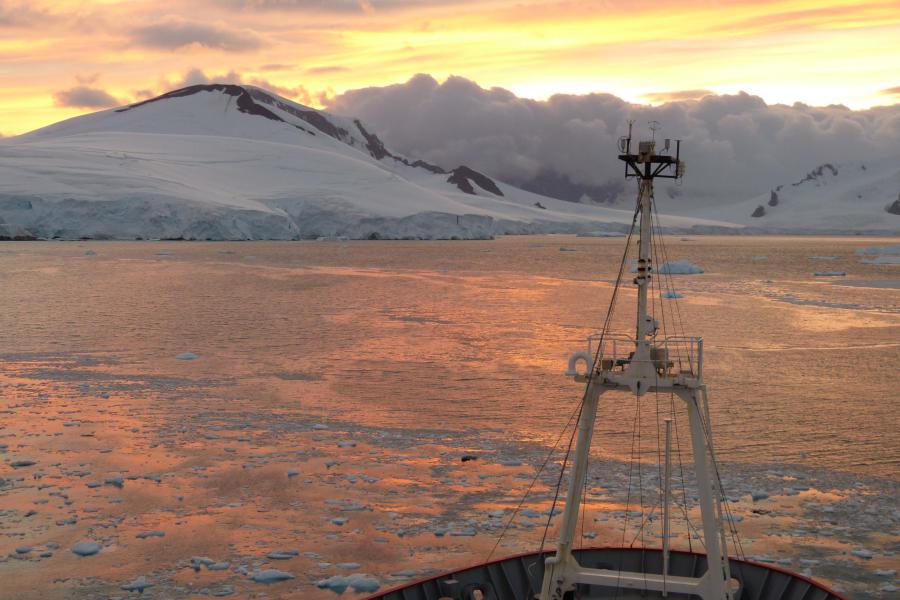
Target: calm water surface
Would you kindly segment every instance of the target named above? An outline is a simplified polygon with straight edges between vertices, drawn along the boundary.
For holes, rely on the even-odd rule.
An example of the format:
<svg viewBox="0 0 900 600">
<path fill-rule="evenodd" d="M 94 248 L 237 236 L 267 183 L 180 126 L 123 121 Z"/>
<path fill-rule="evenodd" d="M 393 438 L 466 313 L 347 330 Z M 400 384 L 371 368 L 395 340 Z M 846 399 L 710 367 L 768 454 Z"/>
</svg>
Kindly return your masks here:
<svg viewBox="0 0 900 600">
<path fill-rule="evenodd" d="M 142 575 L 151 584 L 143 597 L 186 598 L 196 594 L 312 598 L 335 596 L 315 584 L 330 577 L 366 573 L 382 586 L 485 559 L 581 396 L 582 389 L 562 375 L 568 355 L 603 321 L 625 241 L 554 236 L 509 238 L 479 242 L 129 243 L 0 243 L 0 557 L 0 598 L 103 598 L 137 593 L 119 589 Z M 892 597 L 900 558 L 900 422 L 900 266 L 865 264 L 857 249 L 897 243 L 885 239 L 672 237 L 666 240 L 669 259 L 689 259 L 705 268 L 704 275 L 674 276 L 685 333 L 702 336 L 717 448 L 744 553 L 826 579 L 857 597 Z M 599 413 L 584 538 L 586 544 L 659 543 L 656 416 L 669 398 L 607 395 Z M 556 455 L 500 544 L 499 555 L 533 549 L 539 544 L 560 464 Z M 696 545 L 684 517 L 697 522 L 690 469 L 686 470 L 678 548 Z M 627 284 L 614 318 L 623 331 L 632 328 L 634 292 Z M 247 575 L 276 568 L 295 578 L 267 586 Z M 81 558 L 70 551 L 78 541 L 97 541 L 102 550 Z M 656 297 L 654 306 L 674 317 L 671 301 Z M 820 271 L 846 272 L 846 277 L 815 277 Z M 193 557 L 220 563 L 212 570 Z"/>
</svg>

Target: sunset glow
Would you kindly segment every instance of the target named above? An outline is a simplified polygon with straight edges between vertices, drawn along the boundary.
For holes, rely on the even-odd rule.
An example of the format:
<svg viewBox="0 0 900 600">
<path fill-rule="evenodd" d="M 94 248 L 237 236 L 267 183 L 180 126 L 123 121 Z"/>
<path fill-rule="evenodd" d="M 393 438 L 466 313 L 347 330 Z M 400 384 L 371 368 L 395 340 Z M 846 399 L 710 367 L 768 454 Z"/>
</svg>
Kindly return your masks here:
<svg viewBox="0 0 900 600">
<path fill-rule="evenodd" d="M 433 0 L 415 2 L 403 0 L 174 0 L 167 2 L 100 0 L 86 1 L 0 0 L 0 133 L 12 136 L 74 115 L 140 99 L 183 85 L 208 80 L 242 81 L 266 87 L 304 103 L 320 106 L 327 97 L 353 88 L 401 83 L 417 73 L 428 73 L 441 80 L 450 75 L 462 75 L 486 87 L 499 86 L 526 97 L 545 98 L 556 93 L 608 92 L 635 102 L 658 103 L 710 93 L 731 93 L 743 90 L 762 96 L 769 103 L 845 104 L 853 109 L 895 103 L 900 99 L 900 11 L 896 0 L 689 1 L 662 7 L 653 1 Z"/>
</svg>

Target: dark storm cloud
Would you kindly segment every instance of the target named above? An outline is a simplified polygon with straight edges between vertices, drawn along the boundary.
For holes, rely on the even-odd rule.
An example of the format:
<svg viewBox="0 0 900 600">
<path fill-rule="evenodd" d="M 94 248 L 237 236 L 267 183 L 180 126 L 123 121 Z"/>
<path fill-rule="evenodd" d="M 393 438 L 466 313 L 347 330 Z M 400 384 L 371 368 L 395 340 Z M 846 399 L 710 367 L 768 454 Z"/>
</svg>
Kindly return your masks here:
<svg viewBox="0 0 900 600">
<path fill-rule="evenodd" d="M 105 108 L 115 106 L 121 103 L 117 99 L 103 89 L 90 87 L 89 85 L 80 85 L 72 88 L 54 93 L 54 101 L 56 106 L 65 107 L 88 108 Z"/>
<path fill-rule="evenodd" d="M 329 111 L 359 117 L 393 149 L 450 168 L 467 163 L 512 183 L 521 184 L 550 171 L 586 186 L 603 186 L 621 179 L 621 167 L 613 157 L 618 137 L 626 132 L 627 119 L 635 119 L 636 135 L 645 135 L 648 121 L 657 120 L 664 126 L 658 137 L 683 138 L 683 155 L 690 173 L 702 174 L 702 178 L 688 178 L 683 191 L 742 198 L 765 192 L 772 186 L 796 180 L 813 167 L 826 162 L 878 159 L 900 155 L 900 105 L 853 112 L 844 107 L 767 105 L 760 97 L 744 93 L 706 96 L 699 100 L 670 102 L 658 107 L 632 104 L 609 94 L 555 95 L 545 101 L 527 100 L 501 88 L 485 89 L 462 77 L 452 77 L 441 84 L 428 75 L 419 75 L 402 84 L 353 90 L 328 100 Z"/>
<path fill-rule="evenodd" d="M 133 41 L 139 45 L 151 48 L 174 50 L 195 44 L 204 47 L 232 52 L 257 49 L 263 45 L 262 39 L 254 31 L 234 29 L 226 25 L 187 20 L 179 17 L 168 16 L 158 22 L 133 29 L 131 33 Z"/>
</svg>

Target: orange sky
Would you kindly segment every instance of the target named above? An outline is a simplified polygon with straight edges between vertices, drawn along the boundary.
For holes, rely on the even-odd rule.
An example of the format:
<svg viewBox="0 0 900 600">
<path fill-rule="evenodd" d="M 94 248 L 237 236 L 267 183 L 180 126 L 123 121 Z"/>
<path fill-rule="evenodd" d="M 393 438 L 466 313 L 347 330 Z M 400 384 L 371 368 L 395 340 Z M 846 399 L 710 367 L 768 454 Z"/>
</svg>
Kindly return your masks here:
<svg viewBox="0 0 900 600">
<path fill-rule="evenodd" d="M 760 95 L 769 103 L 845 104 L 853 109 L 900 102 L 900 0 L 683 0 L 679 2 L 603 0 L 0 0 L 0 134 L 17 134 L 74 115 L 160 93 L 188 81 L 227 78 L 261 85 L 305 103 L 318 105 L 320 96 L 358 87 L 401 82 L 421 71 L 442 79 L 451 74 L 467 77 L 486 87 L 501 86 L 527 97 L 544 98 L 555 93 L 609 92 L 632 101 L 660 103 L 666 99 L 743 90 Z"/>
</svg>

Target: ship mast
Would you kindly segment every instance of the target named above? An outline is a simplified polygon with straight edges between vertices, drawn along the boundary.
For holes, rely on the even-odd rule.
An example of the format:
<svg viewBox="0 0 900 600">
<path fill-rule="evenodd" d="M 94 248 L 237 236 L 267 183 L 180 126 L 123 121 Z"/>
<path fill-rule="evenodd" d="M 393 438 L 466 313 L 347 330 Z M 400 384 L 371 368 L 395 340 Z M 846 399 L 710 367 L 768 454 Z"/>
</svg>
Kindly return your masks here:
<svg viewBox="0 0 900 600">
<path fill-rule="evenodd" d="M 652 276 L 653 182 L 656 178 L 677 179 L 683 176 L 684 165 L 680 158 L 680 140 L 676 140 L 674 156 L 669 155 L 671 140 L 665 139 L 661 153 L 657 153 L 655 135 L 659 123 L 651 122 L 652 139 L 638 142 L 636 154 L 632 152 L 632 121 L 627 136 L 619 140 L 619 159 L 625 163 L 625 177 L 639 179 L 638 206 L 640 222 L 637 274 L 633 281 L 637 288 L 636 333 L 632 336 L 603 331 L 590 337 L 587 351 L 577 352 L 571 357 L 567 374 L 587 385 L 578 426 L 578 437 L 556 554 L 545 561 L 545 571 L 540 600 L 563 600 L 566 595 L 586 586 L 652 591 L 694 595 L 706 600 L 733 600 L 738 583 L 731 579 L 721 515 L 721 495 L 715 465 L 708 411 L 706 387 L 702 380 L 702 339 L 698 337 L 657 336 L 657 321 L 648 311 L 648 295 Z M 586 568 L 578 563 L 572 552 L 599 399 L 604 392 L 629 391 L 636 399 L 650 391 L 672 393 L 684 401 L 690 422 L 694 467 L 697 479 L 708 569 L 701 577 L 670 576 L 661 566 L 658 573 Z M 587 369 L 583 374 L 577 371 L 578 362 L 585 362 Z M 664 564 L 668 567 L 668 543 L 666 539 Z"/>
</svg>

